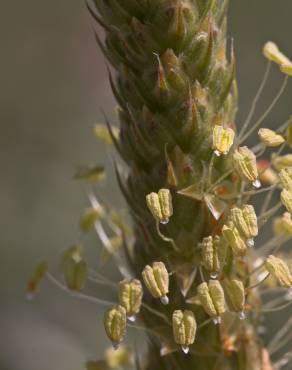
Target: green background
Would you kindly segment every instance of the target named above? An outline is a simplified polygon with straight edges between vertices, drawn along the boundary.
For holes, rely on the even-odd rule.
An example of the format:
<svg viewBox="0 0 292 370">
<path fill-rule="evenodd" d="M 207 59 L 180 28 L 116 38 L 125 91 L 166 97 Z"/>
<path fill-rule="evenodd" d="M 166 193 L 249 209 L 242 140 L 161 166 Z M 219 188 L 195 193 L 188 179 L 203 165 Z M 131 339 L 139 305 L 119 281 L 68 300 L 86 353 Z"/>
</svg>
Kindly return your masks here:
<svg viewBox="0 0 292 370">
<path fill-rule="evenodd" d="M 0 9 L 0 35 L 1 47 L 0 70 L 0 164 L 1 168 L 0 193 L 1 226 L 0 231 L 0 370 L 82 370 L 84 360 L 99 355 L 108 344 L 100 324 L 103 308 L 71 298 L 47 282 L 42 285 L 41 294 L 32 302 L 25 301 L 25 287 L 28 276 L 38 259 L 46 256 L 55 272 L 60 251 L 75 241 L 78 234 L 78 221 L 80 210 L 88 204 L 83 186 L 72 181 L 75 165 L 90 163 L 106 163 L 107 168 L 111 168 L 110 157 L 104 146 L 96 142 L 92 134 L 92 124 L 102 121 L 101 108 L 106 111 L 112 121 L 116 121 L 115 106 L 109 87 L 104 60 L 94 41 L 93 32 L 94 25 L 85 8 L 83 0 L 38 1 L 34 0 L 18 1 L 1 0 Z M 240 99 L 240 110 L 238 116 L 238 124 L 243 121 L 265 69 L 265 61 L 261 53 L 262 44 L 269 39 L 275 40 L 285 52 L 292 57 L 291 24 L 292 0 L 231 0 L 229 23 L 229 37 L 233 36 L 235 42 Z M 292 110 L 292 81 L 280 103 L 265 122 L 266 127 L 276 127 L 284 121 Z M 257 112 L 265 110 L 280 85 L 282 77 L 275 67 Z M 124 206 L 114 178 L 111 171 L 107 181 L 100 189 L 102 196 L 118 205 Z M 93 267 L 97 267 L 99 243 L 93 235 L 88 239 L 87 248 Z M 87 287 L 91 293 L 110 299 L 115 299 L 110 291 L 91 286 Z M 104 269 L 114 279 L 119 279 L 114 267 Z M 131 331 L 130 343 L 138 334 Z M 280 322 L 284 320 L 281 315 L 276 319 Z"/>
</svg>

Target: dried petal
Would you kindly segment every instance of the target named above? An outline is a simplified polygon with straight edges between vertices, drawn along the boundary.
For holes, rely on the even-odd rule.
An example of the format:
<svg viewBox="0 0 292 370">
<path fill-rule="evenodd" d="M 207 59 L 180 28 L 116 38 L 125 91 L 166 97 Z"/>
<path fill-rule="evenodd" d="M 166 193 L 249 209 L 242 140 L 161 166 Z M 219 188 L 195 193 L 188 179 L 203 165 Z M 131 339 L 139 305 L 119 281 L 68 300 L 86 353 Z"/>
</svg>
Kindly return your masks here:
<svg viewBox="0 0 292 370">
<path fill-rule="evenodd" d="M 169 276 L 165 266 L 163 262 L 153 262 L 152 267 L 148 265 L 145 267 L 142 273 L 143 280 L 147 288 L 151 294 L 155 298 L 160 298 L 163 304 L 168 304 L 168 299 L 167 295 L 169 291 Z"/>
<path fill-rule="evenodd" d="M 114 346 L 114 348 L 117 348 L 118 344 L 124 339 L 126 332 L 126 309 L 119 305 L 117 305 L 107 311 L 106 312 L 104 318 L 104 326 L 108 337 L 112 342 Z"/>
<path fill-rule="evenodd" d="M 272 255 L 270 255 L 267 259 L 265 263 L 265 266 L 267 270 L 272 276 L 276 278 L 279 283 L 282 287 L 286 287 L 288 288 L 292 286 L 292 276 L 289 270 L 289 268 L 287 264 L 281 259 Z"/>
<path fill-rule="evenodd" d="M 277 134 L 275 131 L 265 128 L 261 128 L 258 133 L 260 140 L 263 143 L 268 147 L 276 147 L 284 143 L 286 141 L 285 140 L 282 135 Z"/>
</svg>

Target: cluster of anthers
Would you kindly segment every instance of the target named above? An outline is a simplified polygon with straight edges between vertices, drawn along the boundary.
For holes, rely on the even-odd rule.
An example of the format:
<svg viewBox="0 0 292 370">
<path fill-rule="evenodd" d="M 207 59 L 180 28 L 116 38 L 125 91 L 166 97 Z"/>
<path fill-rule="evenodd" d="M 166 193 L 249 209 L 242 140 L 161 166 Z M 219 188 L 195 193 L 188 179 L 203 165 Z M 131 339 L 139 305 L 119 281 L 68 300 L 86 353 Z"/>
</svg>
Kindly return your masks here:
<svg viewBox="0 0 292 370">
<path fill-rule="evenodd" d="M 200 245 L 201 253 L 201 265 L 210 274 L 207 282 L 202 274 L 202 281 L 197 287 L 197 301 L 215 324 L 220 324 L 222 315 L 227 311 L 238 313 L 238 317 L 242 320 L 246 318 L 247 297 L 250 291 L 266 281 L 269 277 L 275 280 L 281 287 L 292 288 L 292 276 L 286 263 L 283 259 L 270 255 L 259 263 L 251 273 L 262 270 L 257 279 L 257 283 L 252 286 L 245 286 L 244 282 L 238 278 L 224 277 L 223 269 L 226 264 L 227 254 L 231 253 L 234 259 L 245 257 L 249 248 L 254 247 L 254 239 L 259 233 L 258 219 L 253 206 L 249 204 L 231 207 L 220 234 L 204 237 Z M 258 133 L 260 141 L 259 153 L 255 154 L 253 150 L 245 146 L 238 146 L 233 150 L 232 157 L 233 169 L 244 183 L 251 183 L 255 189 L 261 188 L 261 182 L 270 187 L 257 190 L 246 192 L 247 197 L 252 195 L 279 187 L 283 188 L 281 195 L 282 204 L 290 211 L 275 220 L 275 229 L 277 234 L 286 241 L 292 234 L 292 164 L 292 159 L 291 155 L 280 156 L 280 150 L 273 158 L 272 163 L 277 172 L 263 162 L 257 160 L 257 156 L 261 155 L 266 148 L 272 148 L 281 146 L 282 151 L 286 143 L 291 144 L 292 124 L 289 120 L 287 131 L 279 133 L 266 128 L 261 128 Z M 119 286 L 119 305 L 115 306 L 106 312 L 104 323 L 107 334 L 115 347 L 125 338 L 127 319 L 132 320 L 139 311 L 142 301 L 143 290 L 140 281 L 135 279 L 121 282 Z M 173 336 L 174 340 L 182 349 L 184 353 L 189 353 L 189 346 L 194 343 L 198 326 L 194 313 L 190 310 L 182 310 L 178 309 L 173 312 L 172 319 Z M 142 278 L 147 289 L 153 297 L 159 299 L 165 305 L 169 303 L 167 295 L 169 291 L 169 274 L 164 263 L 160 261 L 146 266 L 142 272 Z M 173 240 L 160 233 L 159 224 L 167 224 L 173 213 L 172 197 L 169 189 L 160 189 L 158 193 L 152 192 L 146 196 L 146 203 L 157 223 L 157 231 L 162 238 L 175 244 Z M 225 128 L 221 125 L 215 125 L 212 134 L 213 149 L 215 156 L 227 155 L 233 146 L 244 139 L 244 135 L 235 140 L 235 132 L 229 127 Z M 269 60 L 279 64 L 282 72 L 288 75 L 292 75 L 292 64 L 278 49 L 274 43 L 270 42 L 264 46 L 264 54 Z M 278 205 L 271 210 L 262 213 L 260 219 L 262 225 L 265 221 L 281 207 Z"/>
<path fill-rule="evenodd" d="M 281 245 L 292 237 L 292 154 L 280 155 L 284 147 L 292 145 L 292 123 L 291 119 L 279 128 L 277 132 L 264 128 L 258 130 L 260 144 L 251 149 L 240 145 L 248 136 L 250 132 L 256 129 L 265 118 L 266 114 L 246 133 L 253 109 L 237 138 L 233 129 L 216 124 L 212 131 L 213 155 L 210 165 L 210 172 L 217 156 L 229 154 L 233 164 L 231 172 L 225 174 L 214 184 L 220 186 L 221 182 L 234 171 L 242 180 L 242 184 L 252 184 L 255 189 L 244 191 L 243 187 L 237 195 L 227 194 L 224 199 L 236 198 L 239 193 L 241 201 L 226 212 L 222 228 L 213 235 L 205 236 L 199 244 L 201 281 L 198 285 L 195 300 L 216 325 L 221 323 L 222 315 L 227 311 L 236 313 L 243 320 L 248 312 L 247 298 L 251 290 L 265 283 L 277 285 L 286 288 L 292 288 L 292 276 L 287 263 L 276 255 Z M 104 324 L 107 335 L 116 349 L 125 337 L 127 326 L 134 322 L 143 304 L 143 286 L 139 279 L 127 278 L 118 285 L 118 303 L 105 312 Z M 66 286 L 56 280 L 47 270 L 49 266 L 43 260 L 36 268 L 28 286 L 28 295 L 35 294 L 41 281 L 45 275 L 60 287 L 82 298 L 94 300 L 98 303 L 109 304 L 97 298 L 80 293 L 90 275 L 80 243 L 66 250 L 61 263 Z M 122 221 L 113 214 L 109 216 L 91 193 L 91 208 L 87 209 L 83 215 L 80 224 L 83 233 L 95 229 L 106 249 L 107 253 L 114 254 L 122 244 L 124 235 L 128 233 Z M 170 304 L 168 295 L 170 287 L 169 271 L 161 260 L 145 266 L 141 272 L 143 283 L 152 297 L 160 300 L 163 305 Z M 182 348 L 183 352 L 188 353 L 190 346 L 195 342 L 197 328 L 205 324 L 197 323 L 195 315 L 191 310 L 183 310 L 178 307 L 172 314 L 173 341 Z M 152 192 L 146 196 L 146 205 L 156 221 L 158 234 L 164 240 L 171 243 L 177 248 L 174 240 L 161 233 L 159 225 L 167 224 L 174 213 L 170 189 L 160 189 L 158 193 Z M 275 238 L 260 248 L 251 249 L 254 245 L 254 240 L 263 224 L 283 206 L 289 211 L 274 220 Z M 264 47 L 263 53 L 269 61 L 278 64 L 282 72 L 288 76 L 292 76 L 292 62 L 282 54 L 274 43 L 268 42 Z M 228 257 L 229 264 L 248 257 L 250 253 L 255 260 L 253 270 L 248 273 L 248 279 L 243 279 L 239 273 L 226 277 L 223 272 Z M 77 173 L 77 178 L 93 182 L 104 176 L 103 169 L 99 166 L 83 169 Z M 258 218 L 253 206 L 247 203 L 251 196 L 268 191 Z M 266 161 L 257 160 L 267 147 L 279 147 L 279 151 L 272 156 L 271 165 Z M 109 144 L 112 138 L 102 126 L 96 126 L 95 131 L 96 136 Z M 107 219 L 112 230 L 116 232 L 115 237 L 109 239 L 102 226 L 101 219 Z M 281 188 L 281 202 L 268 210 L 274 191 Z M 278 307 L 270 307 L 271 311 L 287 307 L 286 303 Z M 255 285 L 249 285 L 250 281 L 255 281 Z M 100 283 L 109 284 L 104 279 Z M 208 275 L 201 273 L 203 268 Z M 263 183 L 263 189 L 258 190 Z M 118 263 L 120 269 L 123 264 Z"/>
</svg>

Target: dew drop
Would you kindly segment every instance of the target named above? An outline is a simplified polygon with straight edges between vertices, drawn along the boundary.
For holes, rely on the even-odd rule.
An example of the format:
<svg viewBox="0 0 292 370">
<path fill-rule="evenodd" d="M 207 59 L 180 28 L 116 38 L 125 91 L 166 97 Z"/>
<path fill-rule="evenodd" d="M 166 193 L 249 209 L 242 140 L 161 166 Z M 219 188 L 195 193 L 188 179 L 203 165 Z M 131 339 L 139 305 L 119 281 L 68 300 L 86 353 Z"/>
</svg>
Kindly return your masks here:
<svg viewBox="0 0 292 370">
<path fill-rule="evenodd" d="M 257 187 L 257 189 L 261 187 L 261 182 L 259 180 L 255 180 L 252 184 L 256 189 Z"/>
<path fill-rule="evenodd" d="M 239 318 L 240 320 L 244 320 L 246 317 L 246 315 L 244 311 L 241 311 L 239 314 Z"/>
<path fill-rule="evenodd" d="M 134 315 L 130 316 L 129 315 L 127 319 L 129 320 L 127 321 L 134 322 L 136 321 L 136 316 Z"/>
<path fill-rule="evenodd" d="M 246 245 L 251 248 L 254 247 L 255 244 L 253 239 L 249 239 L 246 241 Z"/>
<path fill-rule="evenodd" d="M 181 348 L 184 353 L 187 354 L 189 353 L 189 347 L 187 346 L 182 346 Z"/>
<path fill-rule="evenodd" d="M 214 272 L 213 271 L 210 275 L 211 279 L 217 279 L 218 275 L 218 273 Z"/>
<path fill-rule="evenodd" d="M 168 224 L 169 220 L 170 219 L 163 219 L 165 220 L 160 220 L 160 223 L 164 225 Z"/>
<path fill-rule="evenodd" d="M 217 150 L 215 150 L 214 153 L 217 157 L 220 157 L 221 155 L 221 153 Z"/>
<path fill-rule="evenodd" d="M 164 305 L 168 305 L 169 301 L 169 298 L 166 296 L 164 296 L 160 298 L 161 303 Z"/>
</svg>

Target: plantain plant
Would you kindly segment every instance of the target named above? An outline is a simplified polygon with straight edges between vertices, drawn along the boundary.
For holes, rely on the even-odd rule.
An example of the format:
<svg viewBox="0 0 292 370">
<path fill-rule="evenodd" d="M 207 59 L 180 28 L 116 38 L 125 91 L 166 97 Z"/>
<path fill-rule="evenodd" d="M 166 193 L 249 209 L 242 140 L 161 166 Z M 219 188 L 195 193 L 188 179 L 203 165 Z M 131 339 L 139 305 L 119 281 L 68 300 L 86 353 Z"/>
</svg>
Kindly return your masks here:
<svg viewBox="0 0 292 370">
<path fill-rule="evenodd" d="M 88 268 L 80 242 L 69 248 L 63 256 L 61 265 L 66 285 L 62 285 L 47 270 L 47 263 L 41 263 L 30 281 L 29 290 L 33 294 L 45 273 L 49 279 L 77 296 L 86 297 L 81 291 L 87 279 L 117 288 L 117 302 L 105 312 L 105 330 L 116 351 L 108 350 L 104 359 L 87 362 L 87 369 L 124 368 L 130 361 L 129 351 L 121 344 L 131 327 L 143 330 L 149 338 L 148 352 L 144 356 L 134 353 L 136 369 L 167 370 L 262 370 L 279 369 L 289 363 L 289 354 L 277 360 L 277 351 L 291 339 L 291 331 L 280 329 L 268 347 L 261 334 L 262 324 L 265 317 L 289 306 L 291 299 L 292 276 L 289 270 L 289 261 L 282 246 L 292 237 L 292 154 L 282 155 L 282 151 L 292 146 L 292 120 L 288 119 L 274 131 L 260 126 L 279 99 L 292 72 L 292 62 L 271 42 L 266 43 L 263 52 L 268 61 L 266 73 L 246 120 L 239 131 L 236 126 L 237 92 L 233 43 L 226 40 L 226 16 L 229 0 L 95 0 L 87 6 L 95 21 L 105 30 L 105 41 L 100 40 L 96 32 L 96 40 L 114 71 L 109 69 L 109 81 L 118 105 L 120 127 L 97 124 L 94 130 L 96 137 L 114 146 L 125 164 L 115 164 L 117 180 L 128 206 L 131 222 L 129 226 L 116 209 L 97 200 L 93 185 L 104 177 L 104 169 L 98 165 L 79 169 L 75 177 L 88 182 L 91 207 L 83 213 L 80 224 L 83 233 L 95 229 L 104 247 L 102 259 L 114 258 L 122 276 L 121 282 L 116 284 Z M 253 122 L 255 106 L 265 85 L 272 64 L 278 65 L 284 77 L 283 85 L 267 111 Z M 273 217 L 274 237 L 263 245 L 257 245 L 255 239 Z M 246 141 L 258 128 L 259 143 L 251 149 L 244 145 Z M 271 161 L 259 159 L 271 148 Z M 254 197 L 260 194 L 262 198 L 261 207 L 255 206 Z M 107 303 L 98 298 L 92 297 L 98 304 Z M 283 215 L 277 216 L 282 207 L 287 208 Z M 268 353 L 274 356 L 274 366 Z"/>
</svg>

